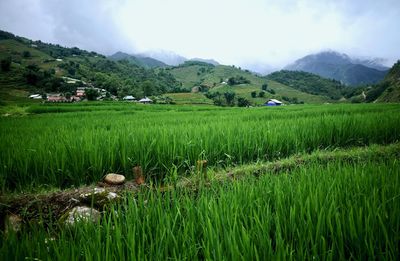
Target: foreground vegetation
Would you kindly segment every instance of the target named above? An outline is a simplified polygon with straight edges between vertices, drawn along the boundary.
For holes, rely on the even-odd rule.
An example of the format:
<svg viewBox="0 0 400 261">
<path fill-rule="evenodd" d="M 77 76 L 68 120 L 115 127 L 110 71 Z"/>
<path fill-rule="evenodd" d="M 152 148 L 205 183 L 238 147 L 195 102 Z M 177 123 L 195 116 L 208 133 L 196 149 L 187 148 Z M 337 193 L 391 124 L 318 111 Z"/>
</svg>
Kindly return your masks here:
<svg viewBox="0 0 400 261">
<path fill-rule="evenodd" d="M 215 260 L 268 260 L 275 259 L 288 260 L 389 259 L 394 260 L 399 258 L 400 204 L 400 184 L 399 161 L 394 158 L 375 158 L 374 163 L 337 161 L 333 159 L 325 167 L 317 162 L 290 172 L 282 171 L 275 175 L 264 174 L 259 178 L 250 176 L 235 182 L 215 182 L 198 190 L 178 189 L 164 192 L 145 190 L 135 196 L 127 195 L 124 203 L 112 206 L 99 223 L 93 224 L 86 223 L 72 227 L 56 225 L 46 230 L 43 225 L 32 225 L 18 235 L 12 232 L 1 239 L 0 255 L 5 259 L 76 260 L 163 260 L 169 259 L 200 260 L 208 259 Z"/>
<path fill-rule="evenodd" d="M 323 149 L 376 144 L 388 144 L 398 141 L 400 137 L 400 107 L 396 105 L 360 105 L 290 106 L 279 108 L 251 108 L 247 109 L 233 108 L 170 106 L 145 106 L 128 104 L 89 103 L 83 104 L 33 106 L 27 111 L 37 114 L 26 117 L 0 117 L 0 140 L 2 145 L 0 149 L 0 184 L 2 191 L 16 191 L 37 189 L 46 186 L 62 188 L 92 183 L 99 180 L 106 172 L 117 172 L 130 176 L 134 165 L 140 165 L 149 179 L 160 181 L 169 180 L 172 172 L 187 176 L 194 170 L 196 160 L 206 159 L 210 167 L 221 168 L 255 162 L 284 158 L 293 154 Z"/>
</svg>

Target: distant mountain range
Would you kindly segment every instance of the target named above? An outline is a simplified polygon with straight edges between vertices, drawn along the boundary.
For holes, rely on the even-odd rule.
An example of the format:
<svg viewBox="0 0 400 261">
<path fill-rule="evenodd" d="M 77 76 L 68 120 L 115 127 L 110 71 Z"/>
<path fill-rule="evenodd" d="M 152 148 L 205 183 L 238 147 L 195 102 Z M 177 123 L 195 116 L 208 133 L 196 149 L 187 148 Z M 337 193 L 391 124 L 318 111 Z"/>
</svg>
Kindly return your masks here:
<svg viewBox="0 0 400 261">
<path fill-rule="evenodd" d="M 133 64 L 143 67 L 148 68 L 162 67 L 166 67 L 168 65 L 166 64 L 153 58 L 148 57 L 131 55 L 126 53 L 120 52 L 118 52 L 108 57 L 110 59 L 115 61 L 126 60 Z"/>
<path fill-rule="evenodd" d="M 345 84 L 354 86 L 358 85 L 373 84 L 380 82 L 386 75 L 388 68 L 381 64 L 382 60 L 378 59 L 369 60 L 367 59 L 352 58 L 347 55 L 332 51 L 327 51 L 314 54 L 308 55 L 285 67 L 286 70 L 297 71 L 302 71 L 316 74 L 323 77 L 337 80 Z"/>
<path fill-rule="evenodd" d="M 175 66 L 180 65 L 187 61 L 195 61 L 207 63 L 215 66 L 221 64 L 213 59 L 194 58 L 190 59 L 185 58 L 185 57 L 174 54 L 175 53 L 164 51 L 166 52 L 159 51 L 156 56 L 154 53 L 128 54 L 123 52 L 117 52 L 107 58 L 115 61 L 126 60 L 133 64 L 146 68 L 151 68 L 171 66 Z M 158 57 L 159 59 L 148 57 L 153 54 L 153 57 Z"/>
<path fill-rule="evenodd" d="M 209 59 L 197 58 L 193 58 L 188 61 L 195 61 L 202 62 L 214 65 L 215 66 L 220 65 L 220 63 L 213 59 Z"/>
</svg>

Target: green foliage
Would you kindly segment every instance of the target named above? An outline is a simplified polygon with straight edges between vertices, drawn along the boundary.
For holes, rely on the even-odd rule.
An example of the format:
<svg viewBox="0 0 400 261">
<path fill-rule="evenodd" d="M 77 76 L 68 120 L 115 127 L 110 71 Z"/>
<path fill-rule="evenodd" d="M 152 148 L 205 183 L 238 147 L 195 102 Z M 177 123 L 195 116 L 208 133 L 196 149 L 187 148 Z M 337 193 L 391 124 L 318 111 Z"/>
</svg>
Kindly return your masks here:
<svg viewBox="0 0 400 261">
<path fill-rule="evenodd" d="M 376 100 L 389 86 L 389 84 L 388 82 L 384 82 L 371 88 L 366 94 L 366 102 L 372 102 Z"/>
<path fill-rule="evenodd" d="M 28 51 L 23 51 L 22 56 L 24 58 L 30 58 L 31 57 L 31 53 Z"/>
<path fill-rule="evenodd" d="M 370 102 L 375 100 L 379 102 L 400 102 L 400 59 L 392 67 L 387 74 L 384 80 L 380 83 L 371 87 L 366 93 L 366 100 Z"/>
<path fill-rule="evenodd" d="M 228 84 L 232 86 L 235 85 L 243 84 L 247 84 L 252 83 L 249 80 L 242 76 L 236 76 L 234 77 L 230 77 L 228 80 Z"/>
<path fill-rule="evenodd" d="M 233 92 L 225 92 L 224 95 L 226 102 L 227 105 L 229 106 L 233 106 L 234 104 L 235 95 L 237 95 Z"/>
<path fill-rule="evenodd" d="M 91 101 L 96 100 L 99 95 L 98 91 L 96 89 L 92 88 L 86 88 L 85 91 L 85 96 L 87 100 Z"/>
<path fill-rule="evenodd" d="M 143 96 L 143 86 L 148 84 L 144 82 L 151 82 L 151 88 L 146 88 L 146 95 L 157 95 L 180 88 L 182 86 L 169 71 L 161 69 L 147 69 L 125 61 L 118 62 L 109 60 L 103 56 L 93 52 L 89 52 L 75 48 L 65 48 L 58 45 L 47 44 L 40 41 L 32 41 L 3 32 L 0 37 L 6 38 L 0 42 L 3 48 L 0 49 L 2 57 L 7 56 L 12 56 L 13 61 L 22 65 L 27 70 L 16 70 L 16 74 L 18 73 L 39 91 L 43 91 L 62 92 L 63 85 L 54 84 L 54 78 L 59 78 L 62 76 L 69 76 L 76 79 L 80 79 L 85 82 L 98 88 L 105 89 L 113 95 L 122 96 L 127 93 L 132 94 L 137 94 L 138 97 Z M 31 64 L 35 64 L 39 70 L 33 70 L 27 67 Z"/>
<path fill-rule="evenodd" d="M 254 98 L 258 97 L 257 96 L 257 91 L 252 91 L 251 93 L 251 97 Z"/>
<path fill-rule="evenodd" d="M 289 71 L 283 70 L 281 71 L 272 73 L 267 76 L 269 80 L 270 79 L 281 83 L 304 92 L 316 95 L 323 95 L 335 100 L 341 99 L 342 95 L 342 91 L 347 88 L 338 81 L 327 79 L 321 77 L 315 74 L 305 72 L 297 71 Z"/>
<path fill-rule="evenodd" d="M 265 91 L 267 91 L 268 87 L 268 85 L 269 84 L 265 83 L 263 85 L 262 83 L 262 88 L 261 89 Z"/>
<path fill-rule="evenodd" d="M 239 108 L 240 107 L 246 107 L 250 106 L 250 101 L 245 98 L 241 97 L 239 97 L 237 103 Z"/>
<path fill-rule="evenodd" d="M 3 72 L 7 72 L 11 70 L 11 64 L 12 60 L 11 57 L 7 57 L 7 58 L 1 60 L 0 63 L 1 69 Z"/>
<path fill-rule="evenodd" d="M 265 93 L 266 92 L 262 91 L 258 93 L 258 97 L 263 98 L 265 97 Z"/>
</svg>

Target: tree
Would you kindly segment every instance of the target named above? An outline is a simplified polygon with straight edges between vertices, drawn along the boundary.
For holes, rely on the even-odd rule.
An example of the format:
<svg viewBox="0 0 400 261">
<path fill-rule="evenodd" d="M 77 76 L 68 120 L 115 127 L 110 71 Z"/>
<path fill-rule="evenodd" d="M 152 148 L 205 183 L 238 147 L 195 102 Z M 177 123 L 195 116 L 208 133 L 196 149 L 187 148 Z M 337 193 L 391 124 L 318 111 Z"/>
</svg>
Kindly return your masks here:
<svg viewBox="0 0 400 261">
<path fill-rule="evenodd" d="M 1 62 L 1 70 L 5 72 L 8 71 L 10 71 L 11 67 L 11 57 L 7 57 L 9 58 L 2 59 Z"/>
<path fill-rule="evenodd" d="M 22 56 L 24 57 L 22 58 L 27 58 L 31 57 L 31 53 L 28 51 L 23 51 Z"/>
<path fill-rule="evenodd" d="M 153 95 L 155 89 L 153 83 L 151 81 L 147 80 L 142 83 L 142 88 L 144 96 L 149 96 Z"/>
<path fill-rule="evenodd" d="M 240 97 L 239 96 L 238 101 L 237 103 L 239 107 L 245 107 L 250 106 L 250 102 L 246 99 L 242 97 Z"/>
<path fill-rule="evenodd" d="M 72 95 L 70 92 L 66 92 L 65 94 L 65 98 L 68 100 L 70 100 L 70 99 Z"/>
<path fill-rule="evenodd" d="M 265 97 L 265 93 L 266 92 L 263 91 L 259 92 L 258 96 L 261 98 L 264 98 Z"/>
<path fill-rule="evenodd" d="M 235 95 L 235 93 L 233 92 L 225 92 L 224 95 L 227 105 L 232 106 L 234 101 Z"/>
<path fill-rule="evenodd" d="M 257 92 L 256 91 L 252 91 L 251 94 L 251 95 L 252 98 L 256 98 L 257 96 Z"/>
<path fill-rule="evenodd" d="M 262 85 L 262 90 L 267 91 L 268 87 L 268 84 L 266 83 Z"/>
<path fill-rule="evenodd" d="M 96 89 L 92 88 L 88 88 L 86 89 L 85 90 L 85 95 L 88 101 L 89 100 L 96 100 L 96 99 L 99 95 L 98 91 Z"/>
</svg>

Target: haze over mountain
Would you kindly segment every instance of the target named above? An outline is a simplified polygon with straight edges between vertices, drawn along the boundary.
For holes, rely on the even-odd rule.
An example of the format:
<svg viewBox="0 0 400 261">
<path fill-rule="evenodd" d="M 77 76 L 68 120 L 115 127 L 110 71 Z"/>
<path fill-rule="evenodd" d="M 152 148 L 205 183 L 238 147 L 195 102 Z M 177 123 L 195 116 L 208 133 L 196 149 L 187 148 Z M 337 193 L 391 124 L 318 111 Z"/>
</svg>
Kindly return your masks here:
<svg viewBox="0 0 400 261">
<path fill-rule="evenodd" d="M 383 79 L 387 72 L 388 68 L 378 62 L 381 60 L 374 59 L 372 60 L 356 58 L 352 58 L 346 54 L 340 53 L 333 51 L 325 51 L 319 53 L 308 55 L 285 67 L 286 70 L 298 71 L 302 71 L 316 74 L 326 78 L 338 80 L 345 84 L 350 85 L 372 84 L 380 82 Z"/>
<path fill-rule="evenodd" d="M 126 53 L 120 52 L 116 52 L 116 53 L 108 57 L 110 58 L 110 59 L 115 61 L 128 60 L 130 63 L 147 68 L 165 67 L 167 64 L 153 58 L 141 56 L 131 55 Z"/>
<path fill-rule="evenodd" d="M 161 50 L 152 50 L 141 53 L 136 54 L 137 56 L 148 57 L 158 60 L 168 65 L 175 66 L 183 63 L 188 60 L 188 59 L 180 55 L 175 53 L 175 52 L 163 50 L 159 49 Z"/>
</svg>

